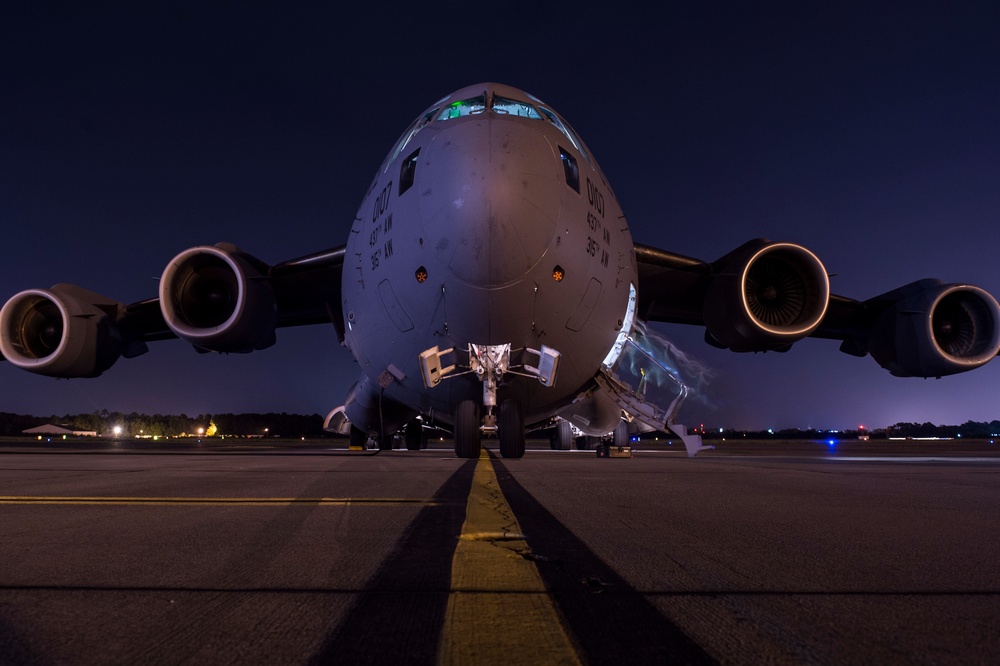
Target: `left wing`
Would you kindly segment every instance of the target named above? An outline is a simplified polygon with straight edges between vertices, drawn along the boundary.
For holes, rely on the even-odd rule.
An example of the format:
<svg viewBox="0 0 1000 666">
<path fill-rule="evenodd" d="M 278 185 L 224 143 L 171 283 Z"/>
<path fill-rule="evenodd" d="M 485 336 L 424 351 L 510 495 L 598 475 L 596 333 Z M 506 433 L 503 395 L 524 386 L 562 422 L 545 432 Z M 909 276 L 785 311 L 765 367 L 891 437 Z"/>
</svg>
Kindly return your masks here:
<svg viewBox="0 0 1000 666">
<path fill-rule="evenodd" d="M 146 353 L 148 342 L 180 337 L 203 351 L 243 353 L 273 345 L 277 327 L 332 323 L 342 341 L 344 336 L 340 294 L 344 247 L 337 247 L 270 266 L 231 244 L 212 245 L 187 249 L 169 262 L 160 280 L 159 296 L 126 305 L 74 285 L 58 284 L 47 290 L 33 289 L 15 294 L 0 310 L 0 351 L 5 359 L 27 371 L 57 377 L 92 377 L 100 375 L 121 357 L 131 358 Z"/>
<path fill-rule="evenodd" d="M 805 336 L 842 340 L 841 351 L 856 356 L 870 355 L 895 376 L 942 376 L 974 369 L 990 361 L 1000 350 L 1000 307 L 993 296 L 981 288 L 965 284 L 947 284 L 935 279 L 921 280 L 862 302 L 830 293 L 828 274 L 819 259 L 803 246 L 757 239 L 710 263 L 644 245 L 634 246 L 639 278 L 637 312 L 645 320 L 705 326 L 707 343 L 736 351 L 785 351 Z"/>
</svg>

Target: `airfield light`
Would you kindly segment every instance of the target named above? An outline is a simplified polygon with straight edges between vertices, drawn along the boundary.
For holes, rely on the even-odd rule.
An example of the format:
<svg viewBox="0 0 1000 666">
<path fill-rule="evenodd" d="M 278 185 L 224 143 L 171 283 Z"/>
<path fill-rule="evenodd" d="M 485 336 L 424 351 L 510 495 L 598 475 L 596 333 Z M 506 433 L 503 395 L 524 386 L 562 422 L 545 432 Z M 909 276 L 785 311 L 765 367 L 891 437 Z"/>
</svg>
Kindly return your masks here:
<svg viewBox="0 0 1000 666">
<path fill-rule="evenodd" d="M 113 433 L 116 438 L 120 436 L 122 432 L 122 427 L 118 425 L 117 425 L 113 427 Z"/>
<path fill-rule="evenodd" d="M 198 427 L 197 432 L 198 435 L 201 436 L 203 435 L 205 430 L 204 427 Z"/>
<path fill-rule="evenodd" d="M 561 266 L 557 265 L 553 268 L 552 276 L 555 282 L 561 282 L 565 276 L 565 270 Z"/>
</svg>

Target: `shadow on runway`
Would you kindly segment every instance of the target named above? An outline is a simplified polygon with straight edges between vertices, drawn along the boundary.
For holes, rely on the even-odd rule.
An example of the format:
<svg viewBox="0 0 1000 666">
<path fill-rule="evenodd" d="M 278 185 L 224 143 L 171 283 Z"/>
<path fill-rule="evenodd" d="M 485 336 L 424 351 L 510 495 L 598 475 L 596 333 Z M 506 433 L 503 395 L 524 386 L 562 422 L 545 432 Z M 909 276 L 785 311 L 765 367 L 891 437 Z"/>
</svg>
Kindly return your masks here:
<svg viewBox="0 0 1000 666">
<path fill-rule="evenodd" d="M 493 459 L 499 484 L 525 534 L 540 574 L 583 653 L 584 661 L 591 664 L 654 663 L 716 663 L 706 652 L 593 552 L 520 485 L 501 461 Z"/>
<path fill-rule="evenodd" d="M 437 505 L 423 508 L 410 525 L 392 553 L 387 557 L 340 624 L 309 662 L 316 664 L 342 663 L 363 664 L 389 664 L 434 663 L 446 611 L 451 583 L 452 555 L 465 518 L 465 509 L 477 460 L 468 460 L 443 484 L 433 498 Z"/>
</svg>

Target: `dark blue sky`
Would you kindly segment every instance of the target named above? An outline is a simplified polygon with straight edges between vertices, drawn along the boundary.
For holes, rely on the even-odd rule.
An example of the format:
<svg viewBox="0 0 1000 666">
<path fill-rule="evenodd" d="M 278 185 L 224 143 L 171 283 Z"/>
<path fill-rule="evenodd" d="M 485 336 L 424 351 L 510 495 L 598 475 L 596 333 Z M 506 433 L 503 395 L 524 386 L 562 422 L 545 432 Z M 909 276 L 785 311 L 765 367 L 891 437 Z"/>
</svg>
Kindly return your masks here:
<svg viewBox="0 0 1000 666">
<path fill-rule="evenodd" d="M 61 3 L 3 3 L 0 8 L 0 224 L 3 231 L 0 295 L 69 281 L 128 303 L 153 295 L 164 263 L 188 246 L 229 240 L 271 263 L 343 243 L 362 195 L 389 147 L 419 111 L 453 90 L 480 81 L 499 81 L 527 90 L 558 109 L 583 136 L 616 190 L 637 241 L 710 260 L 758 236 L 803 243 L 824 259 L 836 293 L 864 299 L 925 276 L 971 282 L 999 294 L 1000 142 L 1000 10 L 995 3 L 694 3 L 657 10 L 565 3 L 441 6 L 434 3 L 319 8 L 319 3 L 190 3 L 67 8 Z M 737 355 L 705 346 L 700 328 L 664 327 L 660 330 L 714 371 L 706 395 L 681 413 L 689 421 L 729 427 L 876 427 L 903 421 L 949 423 L 1000 418 L 1000 362 L 966 375 L 934 380 L 892 378 L 872 361 L 842 355 L 830 341 L 804 340 L 786 354 Z M 197 355 L 181 341 L 160 342 L 144 357 L 121 361 L 98 380 L 55 381 L 0 366 L 0 411 L 48 414 L 102 409 L 189 414 L 230 411 L 321 412 L 340 404 L 358 369 L 329 328 L 281 329 L 275 348 L 245 356 Z"/>
</svg>

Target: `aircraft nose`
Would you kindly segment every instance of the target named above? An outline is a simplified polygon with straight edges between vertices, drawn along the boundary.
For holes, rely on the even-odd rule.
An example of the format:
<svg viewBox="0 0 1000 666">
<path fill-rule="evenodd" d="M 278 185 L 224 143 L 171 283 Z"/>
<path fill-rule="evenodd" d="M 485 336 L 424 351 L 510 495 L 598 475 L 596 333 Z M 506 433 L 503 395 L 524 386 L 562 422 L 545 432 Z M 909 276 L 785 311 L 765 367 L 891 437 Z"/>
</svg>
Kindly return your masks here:
<svg viewBox="0 0 1000 666">
<path fill-rule="evenodd" d="M 421 192 L 420 207 L 426 235 L 436 253 L 457 278 L 476 286 L 495 287 L 515 282 L 541 260 L 553 237 L 560 209 L 561 180 L 558 160 L 546 139 L 526 123 L 493 118 L 491 114 L 458 122 L 437 135 L 426 150 L 431 174 L 430 188 Z"/>
</svg>

